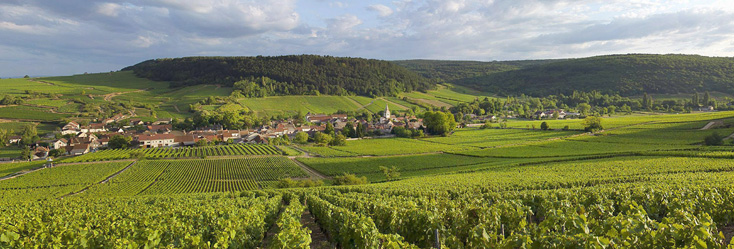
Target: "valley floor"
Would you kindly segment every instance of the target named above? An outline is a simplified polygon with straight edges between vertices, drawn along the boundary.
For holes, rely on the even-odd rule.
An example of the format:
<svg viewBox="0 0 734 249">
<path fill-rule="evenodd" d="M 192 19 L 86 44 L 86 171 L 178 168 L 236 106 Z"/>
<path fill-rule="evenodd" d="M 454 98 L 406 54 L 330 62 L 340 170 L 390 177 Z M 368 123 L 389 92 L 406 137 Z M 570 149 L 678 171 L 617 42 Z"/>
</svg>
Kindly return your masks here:
<svg viewBox="0 0 734 249">
<path fill-rule="evenodd" d="M 120 246 L 162 248 L 245 247 L 289 245 L 301 248 L 431 248 L 438 242 L 448 248 L 550 248 L 583 246 L 593 248 L 675 248 L 682 247 L 725 248 L 730 242 L 734 225 L 734 166 L 731 162 L 734 152 L 731 146 L 702 146 L 703 138 L 714 132 L 727 136 L 734 133 L 734 111 L 672 115 L 622 116 L 604 119 L 604 131 L 593 134 L 580 131 L 580 120 L 548 121 L 552 130 L 544 131 L 523 128 L 539 121 L 511 124 L 509 129 L 461 129 L 447 137 L 367 139 L 348 141 L 346 146 L 326 147 L 303 146 L 255 148 L 223 147 L 206 151 L 215 155 L 200 159 L 195 151 L 147 151 L 147 160 L 115 160 L 114 154 L 83 157 L 51 168 L 40 168 L 38 163 L 0 164 L 0 174 L 9 175 L 32 171 L 0 182 L 0 247 L 17 248 L 44 247 L 106 248 Z M 345 173 L 367 178 L 372 184 L 364 185 L 277 189 L 277 182 L 282 178 L 324 180 L 327 184 Z M 389 180 L 380 167 L 396 168 L 400 175 Z M 720 121 L 725 125 L 703 130 L 712 121 Z M 553 130 L 568 125 L 571 130 Z"/>
</svg>

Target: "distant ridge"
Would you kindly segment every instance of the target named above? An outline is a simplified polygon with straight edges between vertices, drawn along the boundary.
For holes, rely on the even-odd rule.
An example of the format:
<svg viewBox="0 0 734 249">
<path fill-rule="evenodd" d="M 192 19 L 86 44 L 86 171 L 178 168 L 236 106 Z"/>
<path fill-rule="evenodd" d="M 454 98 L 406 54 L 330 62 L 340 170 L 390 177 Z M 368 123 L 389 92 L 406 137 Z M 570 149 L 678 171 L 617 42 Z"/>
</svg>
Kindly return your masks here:
<svg viewBox="0 0 734 249">
<path fill-rule="evenodd" d="M 444 81 L 502 95 L 519 95 L 546 96 L 552 94 L 568 94 L 574 91 L 599 91 L 603 93 L 617 93 L 624 96 L 639 95 L 645 92 L 670 94 L 715 91 L 734 94 L 734 58 L 726 57 L 710 57 L 695 55 L 682 55 L 628 54 L 626 55 L 609 55 L 575 59 L 495 62 L 422 61 L 418 60 L 396 62 L 434 81 Z"/>
<path fill-rule="evenodd" d="M 434 83 L 409 70 L 387 61 L 367 59 L 310 55 L 288 55 L 290 56 L 224 57 L 192 57 L 148 60 L 122 70 L 133 70 L 137 76 L 159 81 L 169 81 L 173 87 L 203 84 L 218 84 L 231 87 L 237 81 L 245 79 L 263 83 L 255 87 L 264 89 L 275 95 L 323 94 L 336 95 L 393 96 L 401 92 L 408 92 L 417 90 L 425 91 L 436 87 Z M 260 80 L 261 77 L 266 77 L 275 81 Z"/>
</svg>

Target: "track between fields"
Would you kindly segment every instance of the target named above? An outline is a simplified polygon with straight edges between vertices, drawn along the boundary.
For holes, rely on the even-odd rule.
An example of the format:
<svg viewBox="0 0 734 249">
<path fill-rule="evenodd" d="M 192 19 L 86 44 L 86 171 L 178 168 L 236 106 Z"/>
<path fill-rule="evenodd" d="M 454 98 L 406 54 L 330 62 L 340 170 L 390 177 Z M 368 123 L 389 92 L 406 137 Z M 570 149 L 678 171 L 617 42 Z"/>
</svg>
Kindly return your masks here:
<svg viewBox="0 0 734 249">
<path fill-rule="evenodd" d="M 63 199 L 63 198 L 79 194 L 84 192 L 90 188 L 91 187 L 95 185 L 106 183 L 111 179 L 116 176 L 128 169 L 135 164 L 136 161 L 134 161 L 121 170 L 109 176 L 103 180 L 99 182 L 88 186 L 79 191 L 62 196 L 57 199 Z"/>
<path fill-rule="evenodd" d="M 302 169 L 308 173 L 311 177 L 311 178 L 326 179 L 331 178 L 313 169 L 301 162 L 295 159 L 297 158 L 293 157 L 287 157 L 290 159 L 295 163 Z"/>
</svg>

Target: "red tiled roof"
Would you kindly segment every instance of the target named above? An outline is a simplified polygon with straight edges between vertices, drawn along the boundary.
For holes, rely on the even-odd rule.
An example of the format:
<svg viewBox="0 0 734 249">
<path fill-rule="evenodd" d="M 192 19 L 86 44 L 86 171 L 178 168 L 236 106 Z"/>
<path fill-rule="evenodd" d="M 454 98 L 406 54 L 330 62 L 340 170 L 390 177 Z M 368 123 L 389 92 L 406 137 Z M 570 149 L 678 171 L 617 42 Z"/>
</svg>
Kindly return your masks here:
<svg viewBox="0 0 734 249">
<path fill-rule="evenodd" d="M 138 136 L 138 141 L 143 141 L 160 140 L 175 139 L 175 135 L 171 134 L 153 134 L 151 135 L 142 135 Z"/>
</svg>

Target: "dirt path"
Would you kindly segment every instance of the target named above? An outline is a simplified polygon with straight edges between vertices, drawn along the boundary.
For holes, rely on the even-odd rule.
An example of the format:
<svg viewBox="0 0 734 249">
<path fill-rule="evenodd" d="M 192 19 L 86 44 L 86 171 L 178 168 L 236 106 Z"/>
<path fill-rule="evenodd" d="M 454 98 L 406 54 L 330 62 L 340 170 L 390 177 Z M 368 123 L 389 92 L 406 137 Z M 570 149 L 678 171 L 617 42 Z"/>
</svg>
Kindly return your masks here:
<svg viewBox="0 0 734 249">
<path fill-rule="evenodd" d="M 111 179 L 116 176 L 123 172 L 135 164 L 135 161 L 134 161 L 121 170 L 109 176 L 103 180 L 97 183 L 88 186 L 79 191 L 62 196 L 57 199 L 62 199 L 66 197 L 72 196 L 83 193 L 83 192 L 87 191 L 90 187 L 101 184 L 106 183 Z"/>
<path fill-rule="evenodd" d="M 49 85 L 54 86 L 56 85 L 53 83 L 48 82 L 35 79 L 29 79 L 29 81 L 40 83 Z"/>
<path fill-rule="evenodd" d="M 722 126 L 724 125 L 723 121 L 719 120 L 715 121 L 712 121 L 708 123 L 702 128 L 699 130 L 706 130 L 720 126 Z"/>
<path fill-rule="evenodd" d="M 311 230 L 311 241 L 310 248 L 315 249 L 326 249 L 337 248 L 332 246 L 329 241 L 327 235 L 321 230 L 320 226 L 316 223 L 314 217 L 307 208 L 301 216 L 301 224 Z"/>
<path fill-rule="evenodd" d="M 277 226 L 277 222 L 274 222 L 271 226 L 266 233 L 261 245 L 262 246 L 258 248 L 269 248 L 269 247 L 272 242 L 272 241 L 279 231 L 279 227 Z M 277 219 L 279 219 L 281 215 L 282 215 L 285 208 L 284 204 L 279 211 L 278 215 L 276 215 Z"/>
<path fill-rule="evenodd" d="M 181 112 L 177 105 L 173 105 L 174 109 L 179 113 L 181 113 Z"/>
<path fill-rule="evenodd" d="M 153 182 L 144 188 L 144 189 L 134 195 L 138 195 L 144 192 L 156 183 L 159 179 L 166 171 L 170 165 L 170 162 L 158 176 L 157 175 Z"/>
<path fill-rule="evenodd" d="M 295 156 L 290 156 L 292 157 L 287 157 L 290 159 L 295 163 L 302 169 L 308 173 L 311 177 L 311 178 L 322 179 L 326 179 L 331 177 L 326 176 L 302 163 L 303 162 L 298 161 Z"/>
<path fill-rule="evenodd" d="M 396 103 L 384 98 L 379 98 L 390 104 L 392 104 L 404 109 L 410 109 L 410 108 L 400 104 Z"/>
<path fill-rule="evenodd" d="M 345 96 L 346 99 L 354 104 L 360 108 L 357 108 L 356 111 L 357 111 L 367 108 L 365 107 L 369 105 L 372 103 L 366 104 L 368 105 L 363 105 L 355 100 L 348 96 Z"/>
<path fill-rule="evenodd" d="M 0 181 L 7 180 L 14 178 L 30 173 L 46 168 L 42 166 L 40 167 L 39 167 L 23 171 L 14 173 L 1 177 L 0 176 Z"/>
<path fill-rule="evenodd" d="M 125 92 L 116 92 L 103 95 L 100 96 L 103 96 L 105 101 L 109 101 L 114 97 L 124 94 L 131 93 L 142 92 L 148 90 L 149 90 L 149 88 L 147 89 L 142 89 L 133 91 Z"/>
</svg>

